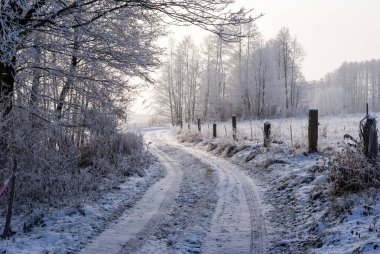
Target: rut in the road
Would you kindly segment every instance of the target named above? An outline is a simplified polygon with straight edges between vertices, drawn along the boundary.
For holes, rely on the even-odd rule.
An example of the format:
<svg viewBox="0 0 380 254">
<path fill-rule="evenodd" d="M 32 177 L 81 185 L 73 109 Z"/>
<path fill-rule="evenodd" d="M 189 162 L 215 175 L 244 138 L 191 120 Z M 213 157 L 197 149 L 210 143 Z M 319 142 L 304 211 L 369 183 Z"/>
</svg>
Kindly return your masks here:
<svg viewBox="0 0 380 254">
<path fill-rule="evenodd" d="M 155 214 L 144 229 L 138 233 L 136 237 L 128 241 L 124 246 L 120 253 L 172 253 L 176 252 L 185 253 L 199 253 L 211 221 L 217 200 L 217 194 L 215 193 L 218 183 L 218 179 L 214 170 L 204 163 L 181 150 L 166 146 L 160 148 L 161 158 L 166 159 L 171 166 L 178 167 L 178 170 L 183 170 L 183 179 L 178 192 L 174 198 L 170 197 L 166 197 L 161 206 L 158 213 Z"/>
<path fill-rule="evenodd" d="M 131 253 L 136 250 L 137 250 L 143 245 L 146 240 L 148 236 L 150 236 L 153 232 L 159 225 L 167 214 L 170 209 L 175 198 L 177 194 L 176 189 L 169 189 L 161 204 L 160 205 L 158 210 L 147 223 L 145 227 L 141 231 L 137 233 L 135 238 L 130 239 L 129 241 L 125 243 L 123 247 L 119 253 Z M 169 164 L 170 158 L 162 153 L 157 151 L 160 155 L 160 158 L 166 160 L 166 167 L 171 166 L 174 166 Z"/>
<path fill-rule="evenodd" d="M 267 231 L 264 217 L 262 213 L 261 206 L 257 194 L 252 187 L 252 183 L 249 182 L 244 176 L 240 175 L 239 177 L 242 184 L 250 212 L 251 232 L 250 252 L 255 254 L 266 253 L 267 249 Z"/>
<path fill-rule="evenodd" d="M 204 163 L 209 165 L 218 172 L 220 181 L 219 193 L 219 198 L 211 229 L 207 239 L 205 245 L 202 249 L 204 253 L 243 253 L 256 254 L 267 253 L 267 233 L 264 213 L 261 204 L 261 200 L 255 183 L 236 166 L 228 162 L 212 156 L 204 152 L 189 148 L 182 148 L 194 156 L 200 158 Z"/>
</svg>

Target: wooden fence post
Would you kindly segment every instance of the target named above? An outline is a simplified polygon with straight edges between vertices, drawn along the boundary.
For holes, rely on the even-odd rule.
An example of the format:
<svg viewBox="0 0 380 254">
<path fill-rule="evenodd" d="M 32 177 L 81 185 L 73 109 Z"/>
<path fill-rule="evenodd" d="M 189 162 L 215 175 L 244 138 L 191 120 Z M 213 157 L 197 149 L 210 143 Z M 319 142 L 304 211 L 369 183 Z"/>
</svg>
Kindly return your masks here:
<svg viewBox="0 0 380 254">
<path fill-rule="evenodd" d="M 201 121 L 199 117 L 197 121 L 198 127 L 198 131 L 200 134 L 201 130 Z"/>
<path fill-rule="evenodd" d="M 271 126 L 270 122 L 265 122 L 264 125 L 264 147 L 269 147 L 270 142 L 271 138 L 270 139 L 271 131 Z"/>
<path fill-rule="evenodd" d="M 376 129 L 371 131 L 371 128 L 372 130 L 374 124 L 376 124 L 376 120 L 374 116 L 368 115 L 367 118 L 365 125 L 364 123 L 363 132 L 363 151 L 366 156 L 371 159 L 376 159 L 376 157 L 378 153 L 378 141 L 377 143 L 378 138 Z"/>
<path fill-rule="evenodd" d="M 213 125 L 213 138 L 216 138 L 217 136 L 217 126 L 215 122 Z"/>
<path fill-rule="evenodd" d="M 236 140 L 237 140 L 237 134 L 236 136 L 237 132 L 237 125 L 236 116 L 234 115 L 232 115 L 232 123 L 233 139 Z"/>
<path fill-rule="evenodd" d="M 309 112 L 309 120 L 308 133 L 309 151 L 310 153 L 315 152 L 317 152 L 318 138 L 318 110 L 316 109 L 310 109 Z"/>
<path fill-rule="evenodd" d="M 290 131 L 291 143 L 293 146 L 293 140 L 292 129 L 292 125 L 290 125 Z"/>
</svg>

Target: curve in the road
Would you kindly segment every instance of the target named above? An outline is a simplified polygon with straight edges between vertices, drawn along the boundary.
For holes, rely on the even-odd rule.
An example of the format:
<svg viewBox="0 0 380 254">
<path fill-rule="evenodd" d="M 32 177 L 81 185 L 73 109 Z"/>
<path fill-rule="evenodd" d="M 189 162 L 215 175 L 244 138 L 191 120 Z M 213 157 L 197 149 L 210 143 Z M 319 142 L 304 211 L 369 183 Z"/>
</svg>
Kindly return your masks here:
<svg viewBox="0 0 380 254">
<path fill-rule="evenodd" d="M 173 176 L 178 179 L 175 181 L 171 181 L 170 187 L 168 188 L 162 201 L 157 211 L 145 225 L 143 229 L 137 233 L 135 237 L 130 239 L 126 241 L 122 248 L 119 252 L 119 254 L 124 254 L 131 253 L 137 250 L 144 244 L 147 239 L 153 232 L 157 227 L 169 211 L 172 204 L 178 192 L 179 187 L 182 179 L 183 173 L 180 167 L 175 167 L 176 162 L 172 161 L 172 159 L 168 156 L 156 148 L 154 149 L 154 153 L 169 172 L 171 172 L 171 179 Z"/>
<path fill-rule="evenodd" d="M 266 253 L 268 249 L 267 242 L 267 233 L 264 213 L 260 196 L 254 180 L 245 174 L 236 166 L 222 159 L 214 157 L 206 152 L 180 145 L 174 141 L 172 136 L 166 130 L 156 130 L 147 135 L 153 143 L 152 151 L 160 160 L 167 170 L 167 175 L 151 187 L 139 202 L 116 223 L 102 234 L 85 248 L 81 253 L 131 253 L 139 250 L 146 243 L 168 214 L 179 191 L 184 175 L 180 163 L 175 161 L 158 146 L 164 144 L 169 147 L 176 148 L 196 158 L 216 171 L 219 177 L 218 192 L 218 198 L 212 219 L 211 225 L 206 238 L 202 240 L 203 244 L 199 250 L 203 253 L 229 253 L 240 254 L 244 253 L 257 254 Z M 173 248 L 166 250 L 173 253 Z M 191 213 L 188 217 L 192 219 Z"/>
<path fill-rule="evenodd" d="M 173 167 L 174 162 L 170 162 L 170 158 L 156 148 L 152 148 L 167 170 L 166 176 L 155 184 L 145 193 L 143 197 L 131 210 L 126 213 L 115 223 L 108 229 L 86 246 L 81 252 L 83 254 L 91 254 L 95 253 L 100 254 L 125 253 L 129 253 L 137 249 L 143 244 L 145 237 L 149 236 L 151 232 L 160 220 L 169 210 L 170 205 L 179 189 L 182 179 L 183 171 Z"/>
</svg>

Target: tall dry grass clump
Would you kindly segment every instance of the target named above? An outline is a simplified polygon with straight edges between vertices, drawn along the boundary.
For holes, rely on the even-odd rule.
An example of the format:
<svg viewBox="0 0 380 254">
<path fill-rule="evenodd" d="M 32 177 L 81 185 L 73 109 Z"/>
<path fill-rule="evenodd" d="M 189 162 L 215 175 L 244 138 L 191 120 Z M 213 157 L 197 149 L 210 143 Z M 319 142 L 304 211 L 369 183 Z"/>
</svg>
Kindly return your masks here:
<svg viewBox="0 0 380 254">
<path fill-rule="evenodd" d="M 380 171 L 379 162 L 369 160 L 360 150 L 347 146 L 340 152 L 330 158 L 327 166 L 330 172 L 329 178 L 332 183 L 332 190 L 335 195 L 345 195 L 343 194 L 358 192 L 370 188 L 380 188 Z"/>
</svg>

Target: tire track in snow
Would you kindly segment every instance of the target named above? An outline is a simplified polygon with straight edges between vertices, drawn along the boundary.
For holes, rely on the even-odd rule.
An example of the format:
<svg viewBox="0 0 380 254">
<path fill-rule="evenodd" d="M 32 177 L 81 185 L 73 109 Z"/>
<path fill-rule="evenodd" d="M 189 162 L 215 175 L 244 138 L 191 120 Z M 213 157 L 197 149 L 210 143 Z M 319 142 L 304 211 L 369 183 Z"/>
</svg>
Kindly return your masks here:
<svg viewBox="0 0 380 254">
<path fill-rule="evenodd" d="M 262 208 L 259 201 L 260 199 L 257 192 L 253 187 L 251 181 L 244 175 L 240 174 L 239 177 L 243 187 L 246 198 L 249 208 L 251 220 L 251 242 L 250 253 L 266 253 L 267 249 L 267 232 L 265 222 L 265 218 L 262 212 Z"/>
<path fill-rule="evenodd" d="M 208 165 L 203 163 L 199 160 L 181 149 L 174 148 L 171 146 L 165 146 L 165 152 L 169 154 L 171 158 L 176 160 L 183 169 L 183 180 L 180 189 L 168 215 L 163 219 L 151 236 L 143 245 L 140 249 L 132 253 L 137 254 L 164 253 L 201 253 L 201 248 L 207 235 L 211 222 L 217 201 L 217 195 L 218 177 L 217 172 Z"/>
<path fill-rule="evenodd" d="M 146 224 L 144 228 L 139 232 L 137 233 L 135 237 L 127 241 L 119 252 L 119 254 L 131 253 L 139 249 L 152 234 L 156 228 L 160 225 L 161 222 L 168 213 L 177 194 L 181 183 L 183 174 L 181 170 L 178 170 L 180 167 L 174 162 L 169 156 L 162 152 L 159 148 L 155 148 L 154 153 L 164 165 L 166 169 L 172 172 L 177 171 L 177 176 L 181 180 L 175 184 L 171 185 L 169 189 L 166 192 L 165 196 L 156 212 Z"/>
<path fill-rule="evenodd" d="M 185 147 L 181 148 L 219 171 L 220 183 L 219 198 L 211 229 L 202 249 L 202 253 L 253 253 L 258 254 L 267 252 L 267 232 L 259 194 L 256 186 L 253 180 L 240 171 L 237 167 L 228 162 L 215 158 L 211 158 L 208 153 Z"/>
<path fill-rule="evenodd" d="M 160 221 L 167 213 L 179 189 L 182 179 L 183 174 L 179 167 L 174 169 L 175 162 L 171 161 L 170 157 L 166 155 L 157 148 L 153 148 L 154 152 L 165 167 L 167 171 L 167 175 L 152 186 L 144 195 L 141 200 L 137 202 L 135 206 L 125 213 L 117 222 L 86 246 L 81 252 L 82 254 L 105 253 L 103 254 L 120 253 L 129 253 L 139 248 L 144 242 L 146 237 L 153 231 Z"/>
</svg>

